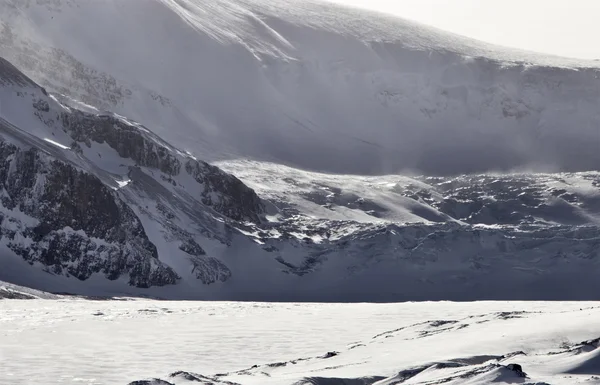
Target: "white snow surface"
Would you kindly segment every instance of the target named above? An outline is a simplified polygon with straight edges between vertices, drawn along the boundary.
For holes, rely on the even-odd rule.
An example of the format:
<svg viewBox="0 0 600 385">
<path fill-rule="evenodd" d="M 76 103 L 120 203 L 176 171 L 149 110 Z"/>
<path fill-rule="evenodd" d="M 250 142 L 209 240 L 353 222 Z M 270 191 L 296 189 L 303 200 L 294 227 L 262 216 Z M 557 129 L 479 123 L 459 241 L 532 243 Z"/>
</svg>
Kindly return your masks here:
<svg viewBox="0 0 600 385">
<path fill-rule="evenodd" d="M 157 378 L 176 384 L 191 384 L 180 371 L 215 384 L 230 382 L 247 385 L 338 384 L 384 385 L 391 384 L 469 384 L 473 385 L 504 384 L 600 384 L 599 346 L 600 326 L 597 321 L 600 316 L 600 304 L 596 302 L 485 302 L 464 303 L 436 302 L 389 304 L 325 304 L 156 301 L 122 299 L 118 301 L 96 301 L 63 298 L 59 300 L 0 300 L 0 383 L 15 385 L 44 384 L 126 384 L 137 380 Z M 506 367 L 518 363 L 527 377 L 520 376 Z"/>
<path fill-rule="evenodd" d="M 141 122 L 172 144 L 204 160 L 256 159 L 327 172 L 362 174 L 383 174 L 411 170 L 432 175 L 519 169 L 581 171 L 598 168 L 600 161 L 598 130 L 600 126 L 600 62 L 552 57 L 485 44 L 394 17 L 311 0 L 159 0 L 137 1 L 107 0 L 4 0 L 0 5 L 0 56 L 7 58 L 44 86 L 101 109 L 107 109 Z"/>
</svg>

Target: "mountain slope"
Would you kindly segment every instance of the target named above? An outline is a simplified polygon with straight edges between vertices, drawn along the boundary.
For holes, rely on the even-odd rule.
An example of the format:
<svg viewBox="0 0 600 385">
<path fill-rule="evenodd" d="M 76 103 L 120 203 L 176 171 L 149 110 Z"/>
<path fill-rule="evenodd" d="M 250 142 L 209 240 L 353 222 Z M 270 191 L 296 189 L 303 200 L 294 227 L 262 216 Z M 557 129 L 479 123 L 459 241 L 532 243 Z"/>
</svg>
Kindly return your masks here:
<svg viewBox="0 0 600 385">
<path fill-rule="evenodd" d="M 600 184 L 598 169 L 599 88 L 597 63 L 545 57 L 493 47 L 393 18 L 300 0 L 284 4 L 276 1 L 121 1 L 11 0 L 0 3 L 0 52 L 20 67 L 0 60 L 0 169 L 1 195 L 0 280 L 47 291 L 95 295 L 143 295 L 177 299 L 364 301 L 504 299 L 594 299 L 598 288 Z M 578 171 L 547 173 L 515 172 L 499 175 L 488 171 L 514 168 Z M 413 169 L 424 172 L 426 176 L 399 176 L 383 172 Z M 463 174 L 480 170 L 488 173 L 435 177 L 428 174 Z M 328 172 L 306 172 L 305 167 Z"/>
<path fill-rule="evenodd" d="M 2 60 L 0 75 L 1 128 L 0 177 L 2 184 L 2 203 L 0 279 L 49 291 L 94 295 L 152 295 L 171 298 L 191 298 L 269 300 L 374 300 L 504 298 L 593 298 L 597 280 L 599 230 L 598 173 L 488 177 L 435 178 L 327 176 L 261 163 L 220 163 L 222 167 L 239 175 L 262 195 L 262 199 L 242 181 L 169 145 L 140 124 L 111 113 L 85 112 L 61 103 L 7 62 Z M 574 276 L 578 278 L 578 287 L 570 285 Z"/>
<path fill-rule="evenodd" d="M 452 174 L 519 169 L 578 171 L 596 169 L 600 163 L 599 146 L 600 64 L 544 56 L 487 45 L 393 17 L 306 0 L 284 2 L 268 0 L 153 0 L 140 3 L 119 1 L 11 0 L 1 3 L 0 54 L 13 61 L 42 85 L 87 103 L 125 115 L 146 125 L 170 143 L 206 160 L 257 159 L 328 172 L 374 174 L 411 170 L 431 174 Z"/>
<path fill-rule="evenodd" d="M 32 265 L 41 265 L 48 273 L 71 276 L 84 281 L 99 272 L 111 281 L 127 276 L 129 285 L 141 288 L 176 284 L 185 265 L 205 284 L 228 279 L 231 273 L 223 263 L 207 254 L 197 242 L 200 236 L 227 245 L 227 221 L 249 221 L 260 222 L 263 209 L 259 197 L 236 178 L 174 149 L 143 127 L 114 114 L 92 114 L 76 110 L 60 103 L 6 61 L 0 58 L 0 134 L 3 139 L 0 145 L 0 179 L 2 183 L 2 245 L 5 253 L 12 252 Z M 161 261 L 160 256 L 169 255 L 171 267 Z M 151 231 L 157 232 L 161 238 L 148 236 Z M 193 219 L 196 225 L 185 223 Z"/>
<path fill-rule="evenodd" d="M 591 299 L 598 286 L 597 279 L 600 205 L 598 172 L 544 175 L 466 176 L 454 178 L 366 177 L 309 173 L 281 166 L 254 162 L 221 162 L 219 166 L 240 176 L 246 183 L 169 145 L 142 125 L 116 114 L 79 110 L 57 101 L 65 97 L 48 93 L 4 60 L 0 65 L 0 179 L 2 186 L 0 237 L 0 280 L 48 291 L 92 295 L 148 295 L 170 298 L 268 300 L 394 301 L 412 299 Z M 571 285 L 575 276 L 579 285 Z"/>
</svg>

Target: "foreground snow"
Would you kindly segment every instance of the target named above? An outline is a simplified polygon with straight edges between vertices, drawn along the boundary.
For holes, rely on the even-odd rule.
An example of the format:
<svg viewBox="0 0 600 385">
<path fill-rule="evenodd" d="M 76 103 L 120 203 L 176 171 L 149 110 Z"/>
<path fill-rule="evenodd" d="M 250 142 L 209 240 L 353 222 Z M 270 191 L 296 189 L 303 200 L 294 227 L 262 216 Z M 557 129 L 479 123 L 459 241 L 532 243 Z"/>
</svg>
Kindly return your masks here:
<svg viewBox="0 0 600 385">
<path fill-rule="evenodd" d="M 149 378 L 160 378 L 171 383 L 186 384 L 194 377 L 217 384 L 228 381 L 240 384 L 437 384 L 541 383 L 558 384 L 600 384 L 600 350 L 596 338 L 600 337 L 600 303 L 534 302 L 509 302 L 369 304 L 283 304 L 216 302 L 164 302 L 140 300 L 98 301 L 58 300 L 0 300 L 0 382 L 14 385 L 70 383 L 91 384 L 123 384 Z M 508 368 L 509 364 L 520 364 L 527 378 Z"/>
</svg>

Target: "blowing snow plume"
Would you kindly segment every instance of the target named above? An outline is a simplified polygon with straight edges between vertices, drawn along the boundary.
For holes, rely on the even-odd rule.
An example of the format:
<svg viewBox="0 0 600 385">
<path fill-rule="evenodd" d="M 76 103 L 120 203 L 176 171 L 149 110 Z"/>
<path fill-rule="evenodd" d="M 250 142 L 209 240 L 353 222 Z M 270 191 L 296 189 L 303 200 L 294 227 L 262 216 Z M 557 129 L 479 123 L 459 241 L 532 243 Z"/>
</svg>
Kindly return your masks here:
<svg viewBox="0 0 600 385">
<path fill-rule="evenodd" d="M 89 104 L 115 111 L 145 124 L 169 142 L 209 161 L 245 158 L 270 161 L 327 172 L 377 174 L 409 170 L 429 174 L 453 174 L 520 169 L 571 171 L 595 170 L 600 163 L 600 64 L 552 57 L 496 47 L 443 32 L 394 17 L 305 0 L 284 2 L 269 0 L 157 0 L 137 2 L 110 0 L 101 2 L 39 1 L 7 0 L 0 5 L 0 54 L 14 63 L 41 84 Z"/>
</svg>

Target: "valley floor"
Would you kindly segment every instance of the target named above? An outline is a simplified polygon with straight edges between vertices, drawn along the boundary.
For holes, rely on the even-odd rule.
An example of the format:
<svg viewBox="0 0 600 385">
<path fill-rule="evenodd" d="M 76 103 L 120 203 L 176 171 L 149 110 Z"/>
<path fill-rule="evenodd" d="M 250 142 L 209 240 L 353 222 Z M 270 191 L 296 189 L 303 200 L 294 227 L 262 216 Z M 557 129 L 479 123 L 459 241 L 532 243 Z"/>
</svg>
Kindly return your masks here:
<svg viewBox="0 0 600 385">
<path fill-rule="evenodd" d="M 146 379 L 159 378 L 166 382 L 137 382 L 143 384 L 224 383 L 249 384 L 357 384 L 484 384 L 491 383 L 556 384 L 600 384 L 600 302 L 474 302 L 468 303 L 432 302 L 389 304 L 324 304 L 205 302 L 131 300 L 95 301 L 65 297 L 57 300 L 0 300 L 0 383 L 13 385 L 32 384 L 125 384 Z M 523 373 L 510 364 L 521 365 Z"/>
</svg>

